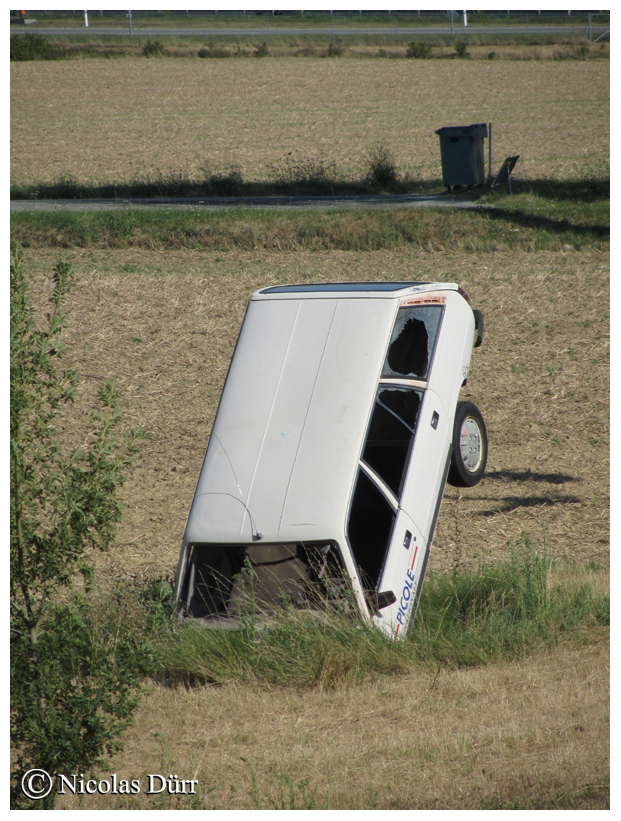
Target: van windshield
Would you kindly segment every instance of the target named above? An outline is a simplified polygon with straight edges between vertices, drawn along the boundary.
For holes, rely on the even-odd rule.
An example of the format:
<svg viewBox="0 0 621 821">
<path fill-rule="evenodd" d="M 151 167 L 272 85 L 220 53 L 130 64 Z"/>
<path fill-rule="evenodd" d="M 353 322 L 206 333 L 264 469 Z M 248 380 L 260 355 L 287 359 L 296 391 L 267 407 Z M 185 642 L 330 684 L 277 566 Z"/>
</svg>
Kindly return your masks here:
<svg viewBox="0 0 621 821">
<path fill-rule="evenodd" d="M 404 307 L 399 309 L 393 330 L 387 356 L 383 367 L 382 378 L 394 378 L 427 379 L 443 311 L 443 306 L 425 306 Z"/>
</svg>

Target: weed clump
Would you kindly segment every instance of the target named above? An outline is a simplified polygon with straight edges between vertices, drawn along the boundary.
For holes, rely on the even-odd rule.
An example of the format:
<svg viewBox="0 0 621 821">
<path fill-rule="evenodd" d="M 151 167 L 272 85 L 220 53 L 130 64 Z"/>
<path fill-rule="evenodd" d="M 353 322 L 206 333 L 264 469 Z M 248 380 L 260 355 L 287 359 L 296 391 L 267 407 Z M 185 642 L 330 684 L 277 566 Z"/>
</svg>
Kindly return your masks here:
<svg viewBox="0 0 621 821">
<path fill-rule="evenodd" d="M 148 58 L 153 57 L 159 57 L 165 54 L 165 50 L 163 44 L 158 40 L 154 40 L 148 39 L 143 47 L 143 55 Z"/>
<path fill-rule="evenodd" d="M 289 152 L 276 163 L 268 166 L 268 172 L 278 192 L 286 192 L 294 189 L 305 194 L 320 194 L 331 193 L 339 180 L 339 173 L 335 162 L 326 160 L 322 156 L 307 158 L 295 156 L 293 152 Z"/>
<path fill-rule="evenodd" d="M 199 58 L 226 58 L 232 56 L 230 52 L 220 46 L 212 45 L 206 47 L 202 47 L 197 53 Z"/>
<path fill-rule="evenodd" d="M 429 57 L 432 47 L 430 43 L 420 40 L 410 42 L 407 49 L 406 56 L 407 58 L 425 59 Z"/>
<path fill-rule="evenodd" d="M 268 43 L 264 42 L 255 49 L 254 56 L 259 58 L 269 56 L 269 49 L 267 44 Z"/>
<path fill-rule="evenodd" d="M 381 141 L 367 150 L 368 179 L 370 184 L 378 187 L 382 189 L 386 189 L 394 186 L 397 181 L 397 177 L 396 166 L 393 154 L 384 142 Z"/>
<path fill-rule="evenodd" d="M 455 45 L 456 56 L 460 59 L 470 59 L 471 55 L 467 48 L 467 44 L 465 40 L 456 40 Z"/>
</svg>

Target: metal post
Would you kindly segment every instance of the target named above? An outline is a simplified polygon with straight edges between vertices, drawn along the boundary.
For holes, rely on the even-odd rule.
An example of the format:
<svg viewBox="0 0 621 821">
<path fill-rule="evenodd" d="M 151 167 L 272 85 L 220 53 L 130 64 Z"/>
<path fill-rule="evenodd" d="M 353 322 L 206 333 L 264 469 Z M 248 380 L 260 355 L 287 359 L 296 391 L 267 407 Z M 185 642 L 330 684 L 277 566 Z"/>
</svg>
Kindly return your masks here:
<svg viewBox="0 0 621 821">
<path fill-rule="evenodd" d="M 89 27 L 88 16 L 88 11 L 86 10 L 84 10 L 84 15 L 85 27 Z"/>
<path fill-rule="evenodd" d="M 490 122 L 488 127 L 489 131 L 488 150 L 489 160 L 488 158 L 489 170 L 489 176 L 490 182 L 492 179 L 492 123 Z"/>
<path fill-rule="evenodd" d="M 588 37 L 590 43 L 591 41 L 591 15 L 592 14 L 588 13 Z"/>
<path fill-rule="evenodd" d="M 132 14 L 131 10 L 128 11 L 129 21 L 129 27 L 130 37 L 133 37 L 132 26 Z"/>
<path fill-rule="evenodd" d="M 463 24 L 464 28 L 467 27 L 467 14 L 466 10 L 464 10 L 462 11 L 463 19 Z"/>
<path fill-rule="evenodd" d="M 453 13 L 453 10 L 450 11 L 451 27 L 451 35 L 454 35 Z"/>
</svg>

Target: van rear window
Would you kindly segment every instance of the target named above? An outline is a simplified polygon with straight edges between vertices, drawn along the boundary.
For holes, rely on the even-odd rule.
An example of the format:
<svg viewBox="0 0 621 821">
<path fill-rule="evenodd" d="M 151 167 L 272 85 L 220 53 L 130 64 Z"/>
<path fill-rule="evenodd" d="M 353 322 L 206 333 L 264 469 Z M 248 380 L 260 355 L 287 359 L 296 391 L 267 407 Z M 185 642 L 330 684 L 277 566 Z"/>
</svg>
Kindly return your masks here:
<svg viewBox="0 0 621 821">
<path fill-rule="evenodd" d="M 399 308 L 381 378 L 396 378 L 427 379 L 443 310 L 443 306 L 416 306 Z"/>
</svg>

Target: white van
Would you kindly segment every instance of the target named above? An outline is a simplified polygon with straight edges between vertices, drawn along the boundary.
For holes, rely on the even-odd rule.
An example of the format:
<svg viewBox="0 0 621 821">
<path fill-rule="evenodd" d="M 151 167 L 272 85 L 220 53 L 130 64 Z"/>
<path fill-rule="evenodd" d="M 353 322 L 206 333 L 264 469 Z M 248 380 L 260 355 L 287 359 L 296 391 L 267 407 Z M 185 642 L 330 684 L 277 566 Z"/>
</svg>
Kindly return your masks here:
<svg viewBox="0 0 621 821">
<path fill-rule="evenodd" d="M 249 303 L 221 398 L 183 538 L 175 589 L 179 612 L 213 626 L 234 626 L 252 574 L 252 596 L 259 609 L 283 598 L 303 603 L 316 600 L 317 585 L 330 597 L 342 596 L 344 583 L 363 616 L 395 638 L 406 633 L 417 606 L 447 476 L 454 484 L 475 485 L 483 475 L 488 451 L 484 421 L 475 405 L 458 402 L 459 392 L 468 377 L 472 350 L 482 342 L 483 315 L 471 308 L 467 295 L 454 283 L 362 282 L 275 286 L 255 292 Z"/>
</svg>

